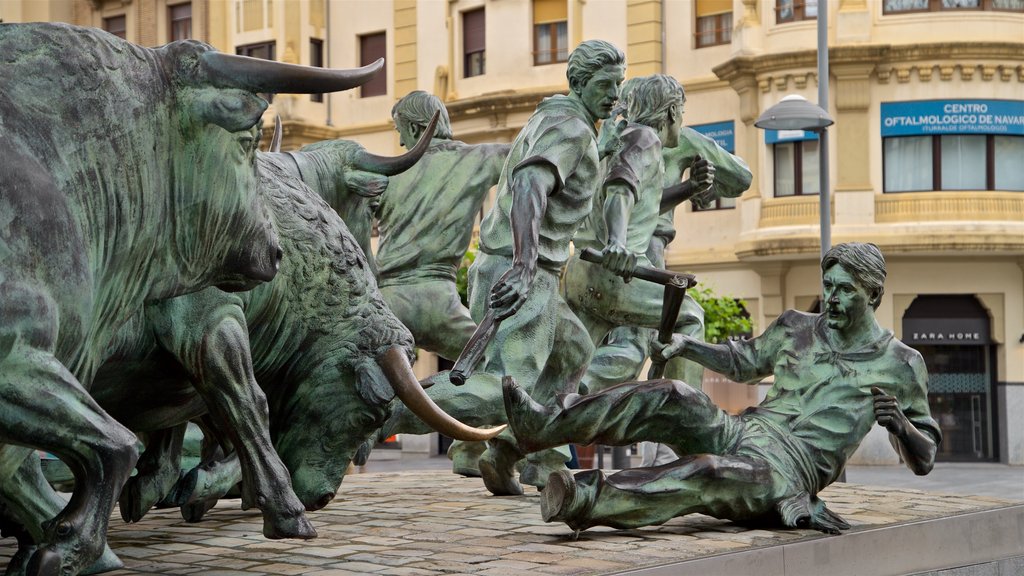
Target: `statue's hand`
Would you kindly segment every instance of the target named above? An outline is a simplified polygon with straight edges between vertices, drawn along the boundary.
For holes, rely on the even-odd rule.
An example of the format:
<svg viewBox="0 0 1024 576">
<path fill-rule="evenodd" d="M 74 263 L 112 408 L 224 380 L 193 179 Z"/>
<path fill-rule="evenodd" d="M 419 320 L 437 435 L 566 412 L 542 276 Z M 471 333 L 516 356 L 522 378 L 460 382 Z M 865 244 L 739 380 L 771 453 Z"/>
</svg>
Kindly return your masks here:
<svg viewBox="0 0 1024 576">
<path fill-rule="evenodd" d="M 876 420 L 878 424 L 886 428 L 889 432 L 898 437 L 902 437 L 910 423 L 899 406 L 896 397 L 887 394 L 877 386 L 870 388 L 873 395 L 873 407 Z"/>
<path fill-rule="evenodd" d="M 663 343 L 657 340 L 657 338 L 652 338 L 651 347 L 651 357 L 652 361 L 661 363 L 666 362 L 670 359 L 679 356 L 682 352 L 690 339 L 689 337 L 681 334 L 673 334 L 672 341 L 668 343 Z"/>
<path fill-rule="evenodd" d="M 636 265 L 636 256 L 624 246 L 616 242 L 609 242 L 602 251 L 603 258 L 602 265 L 604 268 L 621 277 L 628 283 L 631 279 L 634 270 Z"/>
<path fill-rule="evenodd" d="M 490 309 L 494 312 L 496 320 L 502 320 L 516 313 L 526 300 L 532 285 L 535 270 L 525 264 L 521 263 L 514 263 L 512 267 L 499 278 L 492 288 L 490 294 Z"/>
<path fill-rule="evenodd" d="M 710 161 L 701 157 L 698 155 L 694 163 L 690 168 L 690 181 L 693 188 L 698 194 L 702 194 L 710 190 L 714 182 L 715 168 L 714 164 Z"/>
</svg>

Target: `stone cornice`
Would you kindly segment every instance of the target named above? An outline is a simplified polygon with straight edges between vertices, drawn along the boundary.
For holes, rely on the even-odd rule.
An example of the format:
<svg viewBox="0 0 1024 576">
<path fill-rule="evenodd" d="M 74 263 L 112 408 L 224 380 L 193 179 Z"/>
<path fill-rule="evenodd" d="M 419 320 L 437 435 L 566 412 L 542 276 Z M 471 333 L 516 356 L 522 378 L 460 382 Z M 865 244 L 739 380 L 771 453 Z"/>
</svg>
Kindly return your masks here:
<svg viewBox="0 0 1024 576">
<path fill-rule="evenodd" d="M 466 119 L 489 116 L 497 114 L 507 114 L 511 112 L 532 112 L 543 98 L 556 94 L 566 94 L 569 89 L 565 86 L 552 86 L 526 91 L 509 90 L 484 94 L 478 96 L 445 102 L 445 106 L 453 120 Z"/>
<path fill-rule="evenodd" d="M 1024 63 L 1024 42 L 950 42 L 946 43 L 891 45 L 857 45 L 833 47 L 829 49 L 830 67 L 840 67 L 844 64 L 856 64 L 895 65 L 903 63 L 966 59 L 996 61 L 1016 61 Z M 816 70 L 817 56 L 816 50 L 799 51 L 751 56 L 739 56 L 715 67 L 713 71 L 720 79 L 731 83 L 743 76 L 769 76 L 774 72 L 796 70 Z"/>
</svg>

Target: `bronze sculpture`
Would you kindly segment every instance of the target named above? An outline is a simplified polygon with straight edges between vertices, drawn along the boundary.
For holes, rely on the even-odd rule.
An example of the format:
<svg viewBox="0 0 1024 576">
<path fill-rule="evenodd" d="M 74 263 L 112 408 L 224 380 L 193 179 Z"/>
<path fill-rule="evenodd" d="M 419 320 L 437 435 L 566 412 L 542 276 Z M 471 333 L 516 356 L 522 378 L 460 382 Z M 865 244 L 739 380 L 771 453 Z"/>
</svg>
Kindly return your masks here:
<svg viewBox="0 0 1024 576">
<path fill-rule="evenodd" d="M 737 381 L 755 382 L 774 373 L 775 382 L 764 402 L 734 417 L 717 408 L 703 393 L 679 381 L 657 380 L 622 384 L 593 395 L 562 395 L 554 409 L 536 403 L 508 377 L 503 385 L 509 422 L 520 444 L 535 450 L 572 441 L 621 445 L 646 440 L 668 443 L 681 457 L 675 462 L 660 467 L 626 470 L 606 477 L 602 471 L 553 472 L 542 495 L 542 514 L 547 521 L 563 521 L 576 531 L 599 525 L 627 528 L 663 523 L 674 517 L 696 512 L 744 522 L 760 522 L 836 533 L 850 527 L 816 496 L 841 474 L 844 464 L 876 421 L 892 434 L 908 467 L 918 475 L 930 472 L 941 434 L 928 409 L 925 366 L 920 355 L 877 324 L 874 314 L 883 293 L 886 263 L 874 244 L 847 243 L 835 246 L 822 258 L 824 312 L 817 315 L 788 310 L 758 338 L 710 345 L 679 334 L 659 351 L 664 357 L 680 356 L 692 359 Z"/>
</svg>

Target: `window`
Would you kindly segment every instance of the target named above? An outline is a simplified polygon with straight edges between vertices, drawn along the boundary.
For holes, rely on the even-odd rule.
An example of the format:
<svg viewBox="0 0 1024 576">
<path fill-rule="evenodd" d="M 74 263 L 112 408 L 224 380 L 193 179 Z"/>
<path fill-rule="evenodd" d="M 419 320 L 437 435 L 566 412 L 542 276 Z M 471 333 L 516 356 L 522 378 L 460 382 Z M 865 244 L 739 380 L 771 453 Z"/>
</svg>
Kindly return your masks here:
<svg viewBox="0 0 1024 576">
<path fill-rule="evenodd" d="M 310 38 L 310 66 L 315 67 L 324 67 L 324 59 L 323 40 L 314 38 Z M 324 94 L 312 94 L 310 98 L 312 102 L 324 102 Z"/>
<path fill-rule="evenodd" d="M 463 49 L 464 53 L 463 68 L 464 77 L 471 77 L 485 74 L 485 12 L 483 8 L 475 10 L 464 12 L 462 20 L 463 28 Z"/>
<path fill-rule="evenodd" d="M 696 19 L 696 30 L 695 35 L 697 48 L 731 43 L 732 15 L 732 0 L 697 0 L 695 7 Z"/>
<path fill-rule="evenodd" d="M 774 144 L 775 172 L 775 197 L 782 197 L 819 194 L 820 189 L 818 140 L 801 140 L 793 142 L 782 142 Z"/>
<path fill-rule="evenodd" d="M 236 47 L 236 54 L 251 57 L 269 60 L 276 60 L 276 45 L 274 41 L 269 42 L 265 42 L 246 45 Z"/>
<path fill-rule="evenodd" d="M 921 12 L 976 10 L 1005 11 L 1024 12 L 1024 0 L 885 0 L 883 7 L 883 14 L 896 14 Z"/>
<path fill-rule="evenodd" d="M 534 44 L 534 65 L 542 65 L 568 61 L 568 30 L 567 26 L 568 12 L 567 0 L 533 0 Z"/>
<path fill-rule="evenodd" d="M 120 15 L 118 16 L 109 17 L 103 19 L 103 29 L 108 32 L 122 39 L 126 39 L 126 15 Z"/>
<path fill-rule="evenodd" d="M 812 20 L 817 18 L 817 10 L 818 0 L 776 0 L 776 23 L 782 23 L 806 20 Z"/>
<path fill-rule="evenodd" d="M 365 66 L 371 64 L 380 58 L 384 58 L 386 54 L 386 32 L 364 35 L 359 36 L 359 48 L 360 66 Z M 386 95 L 387 91 L 387 83 L 386 68 L 383 68 L 369 81 L 360 87 L 360 97 L 368 97 Z"/>
<path fill-rule="evenodd" d="M 926 136 L 891 137 L 883 139 L 884 192 L 949 190 L 987 190 L 1024 191 L 1024 172 L 1019 168 L 1024 162 L 1024 136 L 972 134 L 945 134 Z"/>
<path fill-rule="evenodd" d="M 169 37 L 170 41 L 184 40 L 192 37 L 192 8 L 191 3 L 173 5 L 168 7 Z"/>
</svg>

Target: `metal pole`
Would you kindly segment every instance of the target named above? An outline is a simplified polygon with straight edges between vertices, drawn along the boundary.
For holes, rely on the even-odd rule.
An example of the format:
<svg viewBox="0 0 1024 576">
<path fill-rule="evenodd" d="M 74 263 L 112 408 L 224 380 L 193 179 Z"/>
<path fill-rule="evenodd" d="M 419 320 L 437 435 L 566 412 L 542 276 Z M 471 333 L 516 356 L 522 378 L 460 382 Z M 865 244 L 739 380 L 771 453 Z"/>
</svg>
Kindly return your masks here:
<svg viewBox="0 0 1024 576">
<path fill-rule="evenodd" d="M 829 169 L 829 152 L 827 130 L 823 128 L 819 132 L 820 212 L 820 227 L 821 253 L 822 259 L 831 246 L 831 207 Z M 828 41 L 828 0 L 818 0 L 817 33 L 818 77 L 818 105 L 827 112 L 829 108 L 829 64 Z"/>
</svg>

